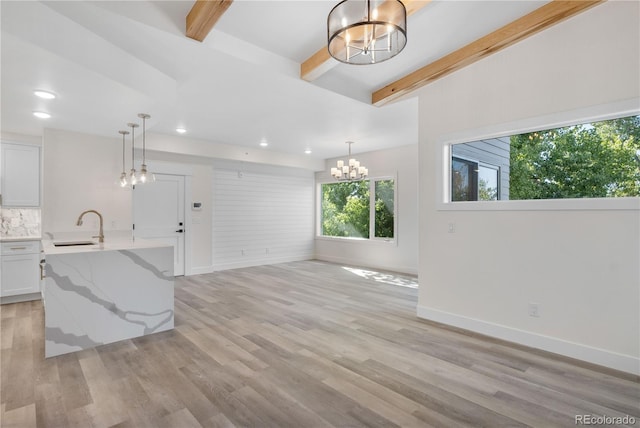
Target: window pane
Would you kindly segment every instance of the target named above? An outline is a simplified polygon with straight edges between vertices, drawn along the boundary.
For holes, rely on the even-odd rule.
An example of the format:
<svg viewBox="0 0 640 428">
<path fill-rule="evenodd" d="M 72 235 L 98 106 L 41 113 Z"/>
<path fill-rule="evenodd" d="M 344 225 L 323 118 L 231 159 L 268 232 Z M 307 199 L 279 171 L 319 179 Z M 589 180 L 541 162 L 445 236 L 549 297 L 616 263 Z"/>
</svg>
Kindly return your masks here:
<svg viewBox="0 0 640 428">
<path fill-rule="evenodd" d="M 499 168 L 487 165 L 479 165 L 478 172 L 478 200 L 484 201 L 497 200 L 499 199 L 499 189 L 498 185 L 499 179 Z"/>
<path fill-rule="evenodd" d="M 640 116 L 628 117 L 511 136 L 511 156 L 510 199 L 544 199 L 640 196 Z"/>
<path fill-rule="evenodd" d="M 384 238 L 394 238 L 394 180 L 382 180 L 375 182 L 375 237 Z"/>
<path fill-rule="evenodd" d="M 355 181 L 324 184 L 322 186 L 322 236 L 348 237 L 369 238 L 370 199 L 369 188 L 369 181 Z"/>
<path fill-rule="evenodd" d="M 477 200 L 477 172 L 478 164 L 470 161 L 454 157 L 452 160 L 451 183 L 451 201 L 470 201 Z"/>
</svg>

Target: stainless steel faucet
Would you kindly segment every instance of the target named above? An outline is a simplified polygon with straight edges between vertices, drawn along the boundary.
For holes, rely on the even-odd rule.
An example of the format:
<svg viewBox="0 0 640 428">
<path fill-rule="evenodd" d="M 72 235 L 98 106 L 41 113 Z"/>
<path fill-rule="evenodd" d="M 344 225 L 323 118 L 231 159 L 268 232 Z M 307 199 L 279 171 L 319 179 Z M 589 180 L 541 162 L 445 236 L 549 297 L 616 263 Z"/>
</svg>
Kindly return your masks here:
<svg viewBox="0 0 640 428">
<path fill-rule="evenodd" d="M 95 210 L 88 210 L 83 212 L 82 212 L 78 218 L 77 222 L 77 226 L 81 226 L 83 223 L 82 219 L 84 215 L 91 212 L 96 214 L 99 218 L 99 235 L 97 236 L 93 236 L 93 238 L 98 238 L 99 242 L 100 243 L 104 243 L 103 222 L 103 218 L 101 214 L 97 211 Z"/>
</svg>

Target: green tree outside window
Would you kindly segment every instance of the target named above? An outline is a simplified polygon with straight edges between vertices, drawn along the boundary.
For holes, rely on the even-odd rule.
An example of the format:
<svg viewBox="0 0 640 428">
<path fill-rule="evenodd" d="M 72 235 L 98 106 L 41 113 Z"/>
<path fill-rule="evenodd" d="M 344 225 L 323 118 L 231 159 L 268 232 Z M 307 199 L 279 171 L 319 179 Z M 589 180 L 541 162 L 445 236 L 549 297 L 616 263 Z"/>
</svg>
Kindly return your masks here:
<svg viewBox="0 0 640 428">
<path fill-rule="evenodd" d="M 373 222 L 374 234 L 375 238 L 394 238 L 394 218 L 395 212 L 394 199 L 395 185 L 394 180 L 363 180 L 358 181 L 330 183 L 322 184 L 321 189 L 322 197 L 321 216 L 321 232 L 323 236 L 360 238 L 367 239 L 371 238 L 371 204 L 374 203 L 374 217 Z M 371 200 L 371 183 L 374 183 L 374 201 Z"/>
<path fill-rule="evenodd" d="M 510 200 L 571 198 L 630 197 L 640 196 L 640 115 L 588 124 L 572 126 L 549 130 L 511 136 L 510 167 Z"/>
</svg>

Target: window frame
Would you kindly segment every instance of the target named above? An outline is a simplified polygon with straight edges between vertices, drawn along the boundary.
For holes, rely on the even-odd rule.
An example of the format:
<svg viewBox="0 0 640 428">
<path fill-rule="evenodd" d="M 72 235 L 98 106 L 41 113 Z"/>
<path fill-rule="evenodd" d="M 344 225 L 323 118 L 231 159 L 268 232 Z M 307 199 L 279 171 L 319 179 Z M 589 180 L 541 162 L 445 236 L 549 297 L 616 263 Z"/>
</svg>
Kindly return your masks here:
<svg viewBox="0 0 640 428">
<path fill-rule="evenodd" d="M 323 240 L 349 242 L 356 242 L 365 243 L 365 242 L 397 245 L 398 233 L 398 183 L 396 174 L 390 175 L 383 175 L 371 177 L 359 181 L 369 181 L 369 238 L 333 236 L 323 235 L 322 232 L 322 186 L 325 184 L 336 184 L 342 182 L 328 179 L 321 180 L 316 183 L 316 234 L 315 239 Z M 387 238 L 375 237 L 375 183 L 379 181 L 385 181 L 388 180 L 393 180 L 394 184 L 393 188 L 394 192 L 394 238 Z"/>
<path fill-rule="evenodd" d="M 437 187 L 436 198 L 436 207 L 438 211 L 512 211 L 579 210 L 640 210 L 640 197 L 598 198 L 511 200 L 473 201 L 451 201 L 451 169 L 452 145 L 502 137 L 594 122 L 613 119 L 640 114 L 640 97 L 627 100 L 532 118 L 449 134 L 439 138 L 435 146 L 437 163 L 435 170 Z"/>
</svg>

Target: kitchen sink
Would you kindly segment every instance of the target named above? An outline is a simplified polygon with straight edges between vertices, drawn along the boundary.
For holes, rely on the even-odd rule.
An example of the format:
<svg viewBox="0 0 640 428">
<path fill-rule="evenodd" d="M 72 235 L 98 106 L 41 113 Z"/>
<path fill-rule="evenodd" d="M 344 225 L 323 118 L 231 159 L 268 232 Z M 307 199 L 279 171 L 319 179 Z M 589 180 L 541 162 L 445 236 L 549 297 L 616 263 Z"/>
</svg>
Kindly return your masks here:
<svg viewBox="0 0 640 428">
<path fill-rule="evenodd" d="M 92 241 L 58 241 L 60 242 L 55 242 L 52 244 L 56 247 L 73 246 L 78 246 L 95 245 L 96 243 Z"/>
</svg>

